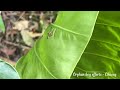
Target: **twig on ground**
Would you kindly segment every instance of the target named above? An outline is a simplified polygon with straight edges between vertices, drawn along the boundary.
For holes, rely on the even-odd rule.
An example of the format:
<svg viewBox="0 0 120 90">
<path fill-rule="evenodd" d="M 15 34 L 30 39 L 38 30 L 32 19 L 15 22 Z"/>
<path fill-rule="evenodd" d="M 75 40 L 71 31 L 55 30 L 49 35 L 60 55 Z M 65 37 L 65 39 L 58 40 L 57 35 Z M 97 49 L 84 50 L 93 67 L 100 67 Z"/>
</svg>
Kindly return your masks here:
<svg viewBox="0 0 120 90">
<path fill-rule="evenodd" d="M 17 20 L 18 22 L 20 18 L 21 19 L 25 20 L 23 17 L 23 16 L 25 13 L 25 12 L 24 10 Z"/>
<path fill-rule="evenodd" d="M 20 47 L 24 49 L 30 49 L 32 48 L 22 45 L 11 42 L 7 41 L 4 40 L 4 43 L 11 45 L 18 47 Z"/>
</svg>

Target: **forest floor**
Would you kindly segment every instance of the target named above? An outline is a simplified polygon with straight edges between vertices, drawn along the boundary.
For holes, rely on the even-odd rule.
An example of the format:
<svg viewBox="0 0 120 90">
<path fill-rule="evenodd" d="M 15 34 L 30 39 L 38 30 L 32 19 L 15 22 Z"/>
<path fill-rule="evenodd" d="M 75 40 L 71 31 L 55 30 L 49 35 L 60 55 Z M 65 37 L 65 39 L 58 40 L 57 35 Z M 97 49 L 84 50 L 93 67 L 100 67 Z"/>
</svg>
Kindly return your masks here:
<svg viewBox="0 0 120 90">
<path fill-rule="evenodd" d="M 41 38 L 44 33 L 44 31 L 51 22 L 52 24 L 55 20 L 57 15 L 57 11 L 2 11 L 1 14 L 4 24 L 5 28 L 5 33 L 4 33 L 0 31 L 0 58 L 4 60 L 13 65 L 15 65 L 19 58 L 27 54 L 27 53 L 33 46 L 35 41 L 39 38 Z"/>
</svg>

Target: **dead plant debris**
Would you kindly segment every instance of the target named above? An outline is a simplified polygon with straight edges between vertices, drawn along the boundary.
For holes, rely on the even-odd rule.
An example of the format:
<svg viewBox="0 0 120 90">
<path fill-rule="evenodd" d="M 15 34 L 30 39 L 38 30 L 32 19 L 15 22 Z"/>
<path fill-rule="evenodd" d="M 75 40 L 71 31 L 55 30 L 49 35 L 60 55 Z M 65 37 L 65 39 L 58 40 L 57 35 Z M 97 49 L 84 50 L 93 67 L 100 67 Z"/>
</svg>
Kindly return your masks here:
<svg viewBox="0 0 120 90">
<path fill-rule="evenodd" d="M 4 23 L 6 29 L 5 33 L 0 32 L 0 57 L 1 59 L 4 58 L 4 60 L 12 64 L 13 65 L 15 65 L 16 61 L 20 59 L 19 58 L 26 54 L 32 47 L 33 46 L 35 41 L 39 38 L 41 38 L 44 33 L 45 28 L 44 30 L 43 26 L 46 27 L 51 23 L 53 23 L 55 20 L 57 15 L 57 11 L 1 11 L 1 13 Z"/>
</svg>

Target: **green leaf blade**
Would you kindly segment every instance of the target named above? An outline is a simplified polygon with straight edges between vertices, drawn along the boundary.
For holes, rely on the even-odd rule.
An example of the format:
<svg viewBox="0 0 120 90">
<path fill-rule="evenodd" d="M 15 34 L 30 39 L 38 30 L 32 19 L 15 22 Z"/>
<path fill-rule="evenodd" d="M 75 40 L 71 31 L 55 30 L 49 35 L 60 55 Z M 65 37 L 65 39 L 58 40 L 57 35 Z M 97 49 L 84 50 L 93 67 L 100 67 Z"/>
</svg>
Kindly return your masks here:
<svg viewBox="0 0 120 90">
<path fill-rule="evenodd" d="M 0 32 L 1 30 L 4 34 L 5 30 L 5 28 L 2 17 L 0 14 Z"/>
<path fill-rule="evenodd" d="M 87 45 L 92 34 L 93 30 L 96 20 L 98 13 L 97 11 L 93 12 L 69 12 L 65 11 L 67 12 L 60 12 L 55 23 L 49 26 L 46 31 L 42 39 L 37 41 L 34 46 L 29 53 L 18 61 L 16 68 L 17 69 L 19 73 L 21 78 L 48 78 L 50 79 L 57 78 L 61 79 L 66 78 L 70 78 L 70 77 L 80 58 Z M 55 33 L 51 36 L 50 36 L 47 34 L 51 32 L 52 31 Z"/>
<path fill-rule="evenodd" d="M 120 29 L 119 25 L 120 21 L 118 20 L 120 17 L 120 12 L 100 12 L 97 20 L 93 34 L 90 41 L 79 62 L 77 66 L 74 71 L 74 73 L 86 73 L 90 73 L 92 75 L 93 73 L 102 74 L 101 76 L 90 76 L 92 77 L 86 76 L 82 76 L 76 77 L 76 75 L 74 74 L 74 77 L 73 74 L 71 78 L 81 78 L 88 79 L 86 78 L 95 79 L 118 79 L 120 78 L 120 74 L 119 70 L 120 66 Z M 107 74 L 108 73 L 110 74 Z"/>
<path fill-rule="evenodd" d="M 0 59 L 0 79 L 20 79 L 20 78 L 17 72 L 12 66 L 5 62 Z"/>
</svg>

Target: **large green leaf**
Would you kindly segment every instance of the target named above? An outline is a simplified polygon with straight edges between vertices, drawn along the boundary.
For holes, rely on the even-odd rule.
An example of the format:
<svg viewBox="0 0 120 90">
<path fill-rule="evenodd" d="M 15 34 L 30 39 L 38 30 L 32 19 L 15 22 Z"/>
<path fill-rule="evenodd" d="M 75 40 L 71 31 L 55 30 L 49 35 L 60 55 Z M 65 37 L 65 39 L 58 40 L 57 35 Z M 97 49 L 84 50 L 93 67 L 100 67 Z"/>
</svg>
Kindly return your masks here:
<svg viewBox="0 0 120 90">
<path fill-rule="evenodd" d="M 98 11 L 92 11 L 94 12 L 88 11 L 77 11 L 79 12 L 73 11 L 62 11 L 64 12 L 59 12 L 57 19 L 54 24 L 51 24 L 47 29 L 42 39 L 37 41 L 34 46 L 27 55 L 21 58 L 18 62 L 16 67 L 19 73 L 21 78 L 50 78 L 48 79 L 55 78 L 70 78 L 71 75 L 80 58 L 88 43 L 92 34 L 93 30 L 96 20 L 98 13 Z M 52 32 L 54 33 L 51 37 L 50 32 Z M 48 34 L 49 32 L 49 36 Z"/>
<path fill-rule="evenodd" d="M 16 70 L 9 64 L 5 62 L 0 59 L 0 79 L 19 79 L 20 78 Z"/>
<path fill-rule="evenodd" d="M 72 78 L 99 78 L 97 79 L 103 78 L 101 79 L 107 78 L 105 79 L 112 78 L 118 78 L 120 79 L 120 45 L 120 12 L 110 12 L 106 11 L 108 12 L 100 12 L 98 16 L 98 17 L 93 34 L 89 43 L 86 49 L 73 73 L 73 74 Z M 93 73 L 93 76 L 87 76 L 87 74 L 92 75 Z M 96 72 L 96 75 L 99 74 L 99 76 L 94 76 L 95 74 Z M 84 75 L 82 77 L 82 74 L 86 74 Z M 110 74 L 107 74 L 108 73 Z M 78 74 L 78 77 L 77 76 Z"/>
<path fill-rule="evenodd" d="M 5 32 L 5 27 L 3 21 L 1 14 L 0 16 L 0 31 Z"/>
</svg>

